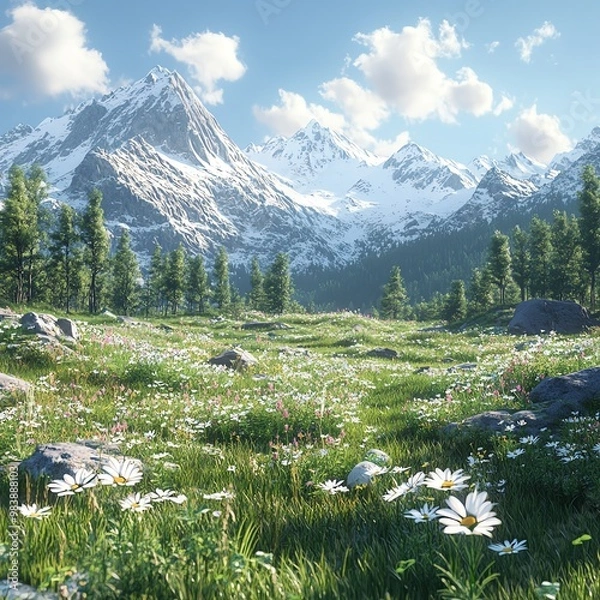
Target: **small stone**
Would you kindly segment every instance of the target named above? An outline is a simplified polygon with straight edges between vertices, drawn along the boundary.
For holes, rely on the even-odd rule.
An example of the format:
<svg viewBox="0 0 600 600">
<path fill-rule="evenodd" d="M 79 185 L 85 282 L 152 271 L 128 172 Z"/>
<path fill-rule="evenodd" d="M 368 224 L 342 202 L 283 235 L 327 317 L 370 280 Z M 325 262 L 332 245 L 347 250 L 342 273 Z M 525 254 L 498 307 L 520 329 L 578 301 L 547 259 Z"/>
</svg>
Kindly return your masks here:
<svg viewBox="0 0 600 600">
<path fill-rule="evenodd" d="M 381 467 L 373 462 L 369 461 L 362 461 L 353 468 L 349 474 L 346 482 L 348 487 L 352 488 L 358 485 L 367 485 L 371 484 L 373 477 L 377 475 L 381 471 Z"/>
</svg>

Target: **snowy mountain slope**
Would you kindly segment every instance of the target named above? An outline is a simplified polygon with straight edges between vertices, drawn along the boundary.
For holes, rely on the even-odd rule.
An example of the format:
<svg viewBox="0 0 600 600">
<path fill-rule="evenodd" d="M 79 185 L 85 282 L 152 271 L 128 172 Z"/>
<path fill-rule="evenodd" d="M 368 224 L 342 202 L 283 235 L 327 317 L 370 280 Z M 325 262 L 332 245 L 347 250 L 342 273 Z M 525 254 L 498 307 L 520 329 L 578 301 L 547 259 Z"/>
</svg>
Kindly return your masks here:
<svg viewBox="0 0 600 600">
<path fill-rule="evenodd" d="M 286 248 L 299 264 L 321 260 L 325 263 L 340 262 L 348 251 L 343 240 L 344 227 L 329 215 L 322 213 L 310 198 L 305 199 L 247 157 L 229 138 L 179 74 L 158 67 L 150 72 L 145 78 L 99 99 L 86 103 L 57 119 L 47 119 L 34 129 L 22 127 L 7 134 L 0 139 L 0 170 L 5 171 L 13 164 L 39 163 L 48 173 L 52 196 L 79 206 L 83 204 L 90 188 L 98 187 L 103 191 L 105 212 L 110 223 L 129 224 L 136 250 L 148 253 L 156 239 L 168 249 L 182 241 L 191 251 L 213 252 L 218 245 L 225 244 L 233 259 L 247 262 L 249 251 L 266 258 Z"/>
<path fill-rule="evenodd" d="M 519 210 L 529 197 L 540 189 L 531 180 L 515 178 L 511 174 L 492 166 L 482 178 L 471 198 L 461 207 L 441 223 L 438 227 L 445 231 L 458 230 L 472 223 L 483 222 L 489 223 L 497 217 Z"/>
<path fill-rule="evenodd" d="M 467 166 L 438 156 L 415 143 L 406 144 L 382 163 L 342 135 L 312 122 L 288 139 L 279 137 L 241 152 L 179 74 L 157 67 L 144 78 L 103 97 L 84 103 L 58 118 L 44 120 L 35 128 L 22 125 L 0 136 L 0 179 L 14 163 L 25 165 L 37 162 L 48 172 L 52 197 L 82 207 L 91 187 L 99 187 L 104 195 L 104 208 L 110 227 L 129 226 L 136 251 L 147 257 L 156 241 L 169 251 L 181 242 L 191 251 L 211 255 L 219 245 L 225 245 L 233 261 L 247 264 L 254 253 L 266 262 L 278 251 L 288 251 L 296 269 L 313 264 L 338 266 L 359 255 L 364 248 L 376 249 L 436 231 L 441 227 L 458 229 L 476 221 L 490 222 L 507 211 L 534 210 L 552 198 L 576 199 L 582 166 L 590 162 L 600 167 L 600 127 L 568 154 L 558 158 L 547 168 L 519 153 L 498 162 L 482 155 Z"/>
</svg>

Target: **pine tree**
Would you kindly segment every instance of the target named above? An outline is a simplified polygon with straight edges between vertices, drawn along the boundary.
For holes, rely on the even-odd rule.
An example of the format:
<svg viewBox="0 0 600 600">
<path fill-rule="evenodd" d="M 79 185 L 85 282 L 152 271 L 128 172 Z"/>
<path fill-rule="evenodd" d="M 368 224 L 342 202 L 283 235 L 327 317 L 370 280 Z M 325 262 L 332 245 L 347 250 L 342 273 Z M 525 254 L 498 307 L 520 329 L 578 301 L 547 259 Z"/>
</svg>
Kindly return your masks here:
<svg viewBox="0 0 600 600">
<path fill-rule="evenodd" d="M 505 296 L 506 288 L 510 278 L 511 270 L 511 257 L 508 237 L 499 231 L 495 231 L 491 239 L 488 253 L 487 266 L 488 273 L 492 283 L 497 286 L 500 294 L 500 301 L 501 305 L 505 305 Z"/>
<path fill-rule="evenodd" d="M 583 264 L 589 278 L 590 304 L 591 309 L 595 311 L 596 291 L 596 276 L 600 261 L 600 179 L 597 177 L 593 166 L 589 165 L 584 168 L 582 176 L 583 188 L 578 194 L 580 215 L 579 224 L 581 243 L 583 251 Z"/>
<path fill-rule="evenodd" d="M 102 200 L 102 193 L 97 189 L 93 189 L 88 196 L 88 204 L 83 214 L 81 225 L 81 235 L 84 245 L 84 263 L 88 270 L 89 278 L 88 306 L 91 313 L 95 313 L 99 310 L 105 286 L 104 278 L 109 266 L 109 240 L 107 231 L 104 225 L 104 214 L 101 206 Z"/>
<path fill-rule="evenodd" d="M 12 167 L 9 173 L 9 189 L 0 216 L 0 267 L 5 279 L 11 298 L 18 304 L 24 303 L 26 299 L 26 275 L 27 253 L 34 235 L 29 226 L 30 206 L 25 175 L 22 169 L 18 167 Z"/>
<path fill-rule="evenodd" d="M 167 303 L 166 310 L 170 309 L 172 314 L 177 314 L 183 300 L 185 292 L 186 278 L 185 261 L 186 255 L 181 243 L 178 248 L 168 254 L 166 262 L 164 286 Z"/>
<path fill-rule="evenodd" d="M 228 307 L 231 301 L 231 291 L 229 275 L 229 259 L 225 248 L 221 246 L 218 251 L 215 261 L 214 270 L 214 287 L 213 298 L 218 308 L 222 310 Z"/>
<path fill-rule="evenodd" d="M 469 296 L 468 309 L 470 313 L 476 314 L 488 310 L 493 304 L 493 297 L 490 278 L 486 269 L 476 269 L 473 270 L 469 287 Z"/>
<path fill-rule="evenodd" d="M 47 195 L 47 181 L 46 174 L 39 165 L 35 164 L 29 168 L 25 179 L 29 202 L 29 225 L 31 232 L 30 246 L 27 253 L 26 277 L 27 293 L 27 301 L 31 302 L 34 298 L 35 294 L 35 281 L 36 277 L 39 273 L 39 267 L 42 261 L 42 256 L 40 250 L 40 245 L 45 237 L 44 233 L 41 228 L 42 220 L 42 209 L 41 204 Z"/>
<path fill-rule="evenodd" d="M 50 232 L 49 261 L 52 273 L 52 292 L 62 308 L 68 313 L 77 301 L 82 284 L 82 255 L 80 245 L 80 238 L 76 225 L 77 214 L 71 206 L 62 203 L 55 228 Z"/>
<path fill-rule="evenodd" d="M 444 306 L 444 315 L 447 321 L 452 322 L 457 322 L 465 319 L 467 312 L 467 302 L 464 282 L 461 280 L 455 280 L 451 283 L 451 287 Z"/>
<path fill-rule="evenodd" d="M 542 298 L 547 297 L 550 291 L 550 266 L 552 249 L 550 225 L 536 215 L 531 220 L 529 239 L 530 267 L 530 292 L 533 297 Z"/>
<path fill-rule="evenodd" d="M 387 319 L 400 319 L 406 316 L 407 308 L 407 296 L 399 265 L 392 268 L 390 277 L 388 281 L 384 286 L 383 293 L 380 303 L 380 313 L 382 318 Z"/>
<path fill-rule="evenodd" d="M 286 253 L 280 252 L 276 256 L 273 262 L 266 273 L 264 281 L 264 292 L 268 311 L 277 314 L 281 314 L 287 311 L 292 299 L 293 289 L 293 285 L 289 267 L 289 258 Z"/>
<path fill-rule="evenodd" d="M 263 310 L 265 306 L 264 276 L 260 268 L 260 265 L 257 257 L 253 257 L 251 266 L 250 281 L 251 288 L 248 297 L 248 303 L 250 308 L 254 310 Z"/>
<path fill-rule="evenodd" d="M 186 296 L 187 301 L 190 312 L 197 312 L 201 314 L 206 311 L 207 306 L 210 295 L 210 289 L 208 275 L 206 271 L 203 257 L 199 255 L 189 259 L 187 265 Z"/>
<path fill-rule="evenodd" d="M 140 293 L 140 272 L 137 258 L 131 247 L 131 238 L 128 229 L 123 229 L 118 242 L 115 254 L 112 260 L 112 308 L 125 315 L 132 314 L 138 305 Z"/>
<path fill-rule="evenodd" d="M 579 239 L 579 228 L 577 220 L 573 217 L 569 218 L 565 212 L 555 210 L 553 222 L 551 228 L 551 244 L 552 248 L 550 256 L 549 275 L 549 284 L 551 297 L 558 300 L 574 300 L 580 297 L 582 290 L 582 280 L 583 260 L 581 247 Z"/>
<path fill-rule="evenodd" d="M 511 261 L 512 275 L 515 282 L 519 288 L 521 301 L 525 301 L 527 297 L 527 293 L 529 285 L 530 269 L 529 239 L 528 234 L 517 225 L 514 229 L 512 235 L 512 242 Z"/>
</svg>

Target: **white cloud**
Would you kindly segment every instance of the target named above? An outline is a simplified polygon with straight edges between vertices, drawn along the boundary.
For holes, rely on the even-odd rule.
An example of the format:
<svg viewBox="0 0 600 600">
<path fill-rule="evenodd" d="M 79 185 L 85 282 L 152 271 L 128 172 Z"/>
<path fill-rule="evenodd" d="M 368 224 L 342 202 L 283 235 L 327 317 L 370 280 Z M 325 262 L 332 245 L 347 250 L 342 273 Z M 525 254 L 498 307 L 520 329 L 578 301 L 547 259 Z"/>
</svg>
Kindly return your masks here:
<svg viewBox="0 0 600 600">
<path fill-rule="evenodd" d="M 323 98 L 337 104 L 353 125 L 361 129 L 370 130 L 376 129 L 389 116 L 389 111 L 384 101 L 376 94 L 362 87 L 352 79 L 345 77 L 329 80 L 322 84 L 320 92 Z"/>
<path fill-rule="evenodd" d="M 13 22 L 0 30 L 0 74 L 8 75 L 8 80 L 15 82 L 10 95 L 22 88 L 29 92 L 54 97 L 67 93 L 76 96 L 91 93 L 103 93 L 108 91 L 108 67 L 99 51 L 87 47 L 85 25 L 69 12 L 50 8 L 41 9 L 32 4 L 27 3 L 7 11 Z M 5 88 L 4 95 L 9 94 Z"/>
<path fill-rule="evenodd" d="M 454 27 L 444 21 L 440 27 L 438 37 L 433 34 L 429 20 L 421 19 L 416 27 L 406 26 L 398 33 L 385 27 L 368 34 L 357 33 L 355 40 L 367 47 L 368 51 L 358 56 L 353 63 L 364 75 L 376 94 L 403 116 L 410 119 L 423 119 L 436 117 L 446 122 L 454 122 L 458 113 L 462 111 L 479 116 L 492 111 L 493 91 L 488 84 L 479 80 L 475 72 L 467 68 L 460 69 L 455 79 L 448 77 L 438 66 L 437 59 L 444 57 L 458 57 L 463 48 L 469 47 L 464 40 L 459 40 Z"/>
<path fill-rule="evenodd" d="M 514 99 L 510 98 L 505 95 L 503 95 L 499 103 L 494 107 L 493 112 L 494 116 L 498 116 L 503 113 L 513 108 L 514 104 Z"/>
<path fill-rule="evenodd" d="M 304 97 L 299 94 L 281 89 L 279 91 L 280 103 L 267 108 L 253 106 L 253 114 L 258 121 L 267 126 L 273 134 L 289 137 L 308 124 L 311 120 L 315 119 L 322 125 L 343 134 L 361 147 L 370 150 L 381 157 L 387 157 L 404 145 L 409 141 L 409 134 L 404 131 L 391 140 L 382 140 L 371 134 L 365 126 L 365 119 L 355 117 L 361 113 L 350 111 L 350 119 L 339 113 L 333 112 L 319 104 L 307 102 Z M 354 88 L 351 83 L 345 82 L 330 87 L 339 93 L 338 85 L 345 90 Z"/>
<path fill-rule="evenodd" d="M 314 118 L 324 126 L 339 131 L 343 131 L 346 123 L 343 115 L 332 112 L 320 105 L 307 102 L 304 97 L 299 94 L 279 89 L 280 104 L 265 108 L 254 106 L 253 113 L 256 119 L 268 127 L 273 133 L 289 137 L 305 126 Z"/>
<path fill-rule="evenodd" d="M 552 23 L 545 21 L 542 26 L 534 30 L 534 32 L 526 37 L 517 39 L 515 45 L 519 51 L 520 57 L 524 62 L 529 63 L 531 59 L 533 49 L 543 44 L 546 40 L 558 38 L 560 34 Z"/>
<path fill-rule="evenodd" d="M 538 112 L 535 104 L 521 112 L 518 116 L 508 127 L 519 149 L 525 154 L 547 165 L 557 153 L 567 151 L 572 148 L 572 142 L 561 130 L 559 117 Z"/>
<path fill-rule="evenodd" d="M 488 53 L 494 53 L 497 48 L 499 47 L 500 43 L 499 41 L 493 41 L 490 43 L 485 45 L 486 48 Z"/>
<path fill-rule="evenodd" d="M 162 31 L 158 25 L 154 25 L 151 32 L 151 52 L 165 52 L 188 67 L 191 76 L 197 84 L 197 91 L 204 102 L 213 105 L 223 103 L 223 89 L 218 87 L 220 81 L 236 81 L 242 77 L 246 71 L 246 66 L 238 59 L 239 40 L 237 36 L 229 37 L 224 34 L 207 31 L 203 33 L 196 33 L 180 40 L 166 40 L 161 37 Z"/>
</svg>

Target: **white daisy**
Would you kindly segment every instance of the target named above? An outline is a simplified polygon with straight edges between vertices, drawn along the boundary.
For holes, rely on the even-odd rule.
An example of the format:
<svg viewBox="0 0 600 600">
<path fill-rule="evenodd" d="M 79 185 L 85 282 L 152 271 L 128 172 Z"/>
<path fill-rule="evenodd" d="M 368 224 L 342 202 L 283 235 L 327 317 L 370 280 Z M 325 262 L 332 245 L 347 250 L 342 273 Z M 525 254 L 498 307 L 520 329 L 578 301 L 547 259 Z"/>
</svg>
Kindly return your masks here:
<svg viewBox="0 0 600 600">
<path fill-rule="evenodd" d="M 409 491 L 409 487 L 404 483 L 399 486 L 397 486 L 389 490 L 383 495 L 383 499 L 388 502 L 392 502 L 397 499 L 404 495 Z"/>
<path fill-rule="evenodd" d="M 424 481 L 424 483 L 427 487 L 445 491 L 456 490 L 461 490 L 467 488 L 466 480 L 470 479 L 470 476 L 464 474 L 463 470 L 459 469 L 453 472 L 449 469 L 442 470 L 436 467 L 435 471 L 429 473 L 429 476 Z"/>
<path fill-rule="evenodd" d="M 163 490 L 157 487 L 155 491 L 148 494 L 152 502 L 162 502 L 169 501 L 177 504 L 181 504 L 187 500 L 186 496 L 182 494 L 178 494 L 170 489 Z"/>
<path fill-rule="evenodd" d="M 508 451 L 506 455 L 508 459 L 514 459 L 524 454 L 525 450 L 522 448 L 518 448 L 513 451 Z"/>
<path fill-rule="evenodd" d="M 440 508 L 437 506 L 430 507 L 426 502 L 420 509 L 412 509 L 405 512 L 404 515 L 407 518 L 413 519 L 417 523 L 423 523 L 432 521 L 438 518 L 437 510 Z"/>
<path fill-rule="evenodd" d="M 76 471 L 74 476 L 67 474 L 64 475 L 63 479 L 52 480 L 48 485 L 48 489 L 59 496 L 65 496 L 72 495 L 83 492 L 85 489 L 95 487 L 97 484 L 97 477 L 94 472 L 84 468 L 81 468 Z"/>
<path fill-rule="evenodd" d="M 51 512 L 51 507 L 47 506 L 38 508 L 37 504 L 33 503 L 35 504 L 30 505 L 24 504 L 18 507 L 19 512 L 25 517 L 40 520 L 44 518 L 49 517 Z"/>
<path fill-rule="evenodd" d="M 343 480 L 328 480 L 317 485 L 322 490 L 332 495 L 339 493 L 349 492 L 349 488 L 343 485 Z"/>
<path fill-rule="evenodd" d="M 149 495 L 142 495 L 138 492 L 129 495 L 124 499 L 119 501 L 123 511 L 128 510 L 135 512 L 143 512 L 147 510 L 152 508 L 152 501 Z"/>
<path fill-rule="evenodd" d="M 476 490 L 469 493 L 464 504 L 457 498 L 451 495 L 446 501 L 449 508 L 442 508 L 437 511 L 441 524 L 445 525 L 444 534 L 484 535 L 490 537 L 493 528 L 501 523 L 492 510 L 493 503 L 487 500 L 487 491 L 480 492 Z"/>
<path fill-rule="evenodd" d="M 104 473 L 98 475 L 98 479 L 103 485 L 118 486 L 132 486 L 140 482 L 143 475 L 142 471 L 136 462 L 128 459 L 119 460 L 113 457 L 109 457 L 103 467 Z"/>
<path fill-rule="evenodd" d="M 487 547 L 491 550 L 496 552 L 501 555 L 515 554 L 521 551 L 527 550 L 527 544 L 526 540 L 520 541 L 514 539 L 511 541 L 506 540 L 502 543 L 491 544 Z"/>
<path fill-rule="evenodd" d="M 204 494 L 202 499 L 213 500 L 229 500 L 234 498 L 235 494 L 224 489 L 220 492 L 209 494 Z"/>
</svg>

